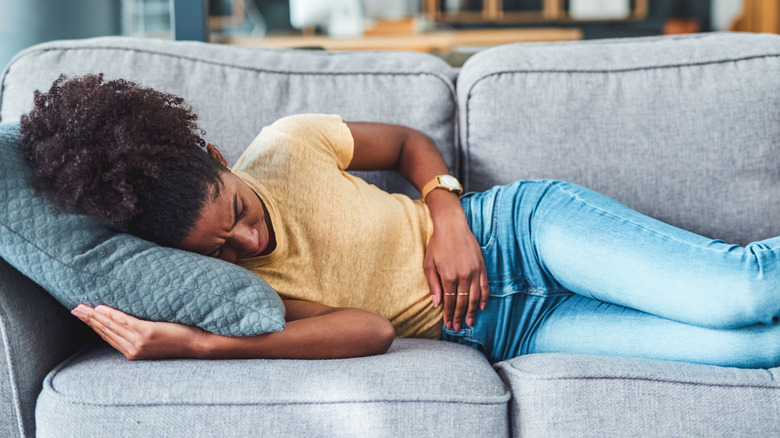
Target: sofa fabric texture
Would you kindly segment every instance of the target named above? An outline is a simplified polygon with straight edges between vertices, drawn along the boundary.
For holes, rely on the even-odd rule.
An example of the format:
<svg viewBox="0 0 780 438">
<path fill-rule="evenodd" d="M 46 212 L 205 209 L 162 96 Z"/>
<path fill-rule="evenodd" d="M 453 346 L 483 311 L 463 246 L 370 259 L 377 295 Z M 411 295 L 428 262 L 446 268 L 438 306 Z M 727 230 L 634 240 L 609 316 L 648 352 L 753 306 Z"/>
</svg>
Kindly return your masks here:
<svg viewBox="0 0 780 438">
<path fill-rule="evenodd" d="M 344 119 L 407 124 L 434 138 L 451 169 L 470 190 L 482 190 L 494 184 L 532 178 L 562 178 L 600 190 L 641 211 L 698 232 L 742 243 L 780 234 L 776 220 L 780 106 L 780 35 L 707 34 L 694 36 L 510 45 L 482 51 L 458 71 L 425 54 L 253 49 L 193 43 L 111 38 L 47 43 L 19 53 L 0 79 L 0 121 L 13 121 L 30 108 L 34 89 L 45 89 L 62 72 L 72 75 L 102 72 L 109 78 L 122 77 L 181 95 L 193 105 L 207 134 L 233 161 L 263 125 L 295 112 L 339 113 Z M 472 349 L 439 341 L 398 339 L 385 356 L 333 361 L 180 361 L 128 362 L 106 346 L 87 345 L 65 332 L 81 326 L 34 284 L 0 260 L 0 316 L 4 353 L 0 361 L 1 431 L 24 437 L 39 436 L 110 434 L 118 436 L 176 436 L 180 429 L 189 436 L 239 435 L 438 436 L 449 434 L 484 436 L 773 436 L 780 427 L 780 368 L 750 370 L 600 356 L 553 354 L 523 356 L 491 366 Z M 420 196 L 396 174 L 365 174 L 369 181 L 389 190 Z"/>
<path fill-rule="evenodd" d="M 50 370 L 74 353 L 86 340 L 83 329 L 60 304 L 44 290 L 4 261 L 0 259 L 0 284 L 3 292 L 0 307 L 0 334 L 3 344 L 2 355 L 0 359 L 0 437 L 34 437 L 34 407 L 41 388 L 41 383 Z"/>
<path fill-rule="evenodd" d="M 285 360 L 244 360 L 222 361 L 172 360 L 131 363 L 110 347 L 88 349 L 65 362 L 47 377 L 39 400 L 37 432 L 39 437 L 85 436 L 133 437 L 146 435 L 152 427 L 158 436 L 183 437 L 199 436 L 207 425 L 219 425 L 217 436 L 234 437 L 261 436 L 323 436 L 360 437 L 456 435 L 479 436 L 487 429 L 497 436 L 507 436 L 506 407 L 510 395 L 481 353 L 464 346 L 448 343 L 430 350 L 425 340 L 398 339 L 386 355 L 358 359 L 307 361 Z M 72 419 L 99 417 L 105 420 L 86 424 Z M 458 366 L 442 367 L 452 357 L 458 357 Z M 140 424 L 129 420 L 144 419 Z"/>
<path fill-rule="evenodd" d="M 579 184 L 607 195 L 644 214 L 704 236 L 742 245 L 780 234 L 780 206 L 774 195 L 780 191 L 780 156 L 775 149 L 780 133 L 780 75 L 777 68 L 780 49 L 776 35 L 703 34 L 694 36 L 508 45 L 478 53 L 468 60 L 457 80 L 463 157 L 463 183 L 473 191 L 524 179 L 559 179 Z"/>
<path fill-rule="evenodd" d="M 118 37 L 107 37 L 88 40 L 47 43 L 19 54 L 9 65 L 0 85 L 0 121 L 14 121 L 31 109 L 33 90 L 47 90 L 60 73 L 73 76 L 102 72 L 107 80 L 122 78 L 184 97 L 200 117 L 198 125 L 207 132 L 206 137 L 222 151 L 229 163 L 233 164 L 263 127 L 284 116 L 301 113 L 339 114 L 346 121 L 377 121 L 407 125 L 425 132 L 436 142 L 450 168 L 456 169 L 456 99 L 454 85 L 456 71 L 440 59 L 420 53 L 357 52 L 353 53 L 294 50 L 255 49 L 188 42 L 171 42 L 151 39 L 135 40 Z M 419 196 L 413 186 L 389 172 L 367 174 L 357 173 L 384 189 Z"/>
<path fill-rule="evenodd" d="M 780 428 L 780 369 L 741 369 L 628 358 L 558 354 L 536 354 L 515 358 L 498 364 L 495 368 L 513 395 L 510 406 L 512 436 L 568 436 L 587 437 L 622 436 L 662 437 L 679 436 L 714 437 L 753 436 L 776 436 Z"/>
</svg>

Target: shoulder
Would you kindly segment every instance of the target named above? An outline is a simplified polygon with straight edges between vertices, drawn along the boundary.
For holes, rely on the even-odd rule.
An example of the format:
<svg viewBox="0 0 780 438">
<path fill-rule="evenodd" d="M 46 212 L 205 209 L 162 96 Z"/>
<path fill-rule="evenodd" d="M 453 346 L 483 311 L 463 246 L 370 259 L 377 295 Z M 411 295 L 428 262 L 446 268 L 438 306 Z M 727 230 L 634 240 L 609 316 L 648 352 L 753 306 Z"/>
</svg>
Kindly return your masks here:
<svg viewBox="0 0 780 438">
<path fill-rule="evenodd" d="M 330 127 L 343 124 L 341 117 L 334 114 L 298 114 L 286 116 L 279 119 L 268 127 L 275 130 L 283 131 L 302 132 Z"/>
<path fill-rule="evenodd" d="M 249 168 L 277 166 L 283 162 L 295 161 L 301 163 L 317 160 L 324 160 L 330 163 L 335 163 L 341 169 L 345 169 L 351 160 L 354 146 L 354 142 L 350 129 L 338 115 L 326 114 L 298 114 L 284 117 L 263 128 L 239 159 L 232 169 L 252 173 Z"/>
<path fill-rule="evenodd" d="M 330 143 L 344 141 L 352 139 L 348 126 L 343 121 L 340 116 L 331 114 L 298 114 L 281 118 L 268 127 L 267 130 L 282 134 L 300 143 L 323 142 Z"/>
<path fill-rule="evenodd" d="M 322 152 L 326 157 L 335 158 L 337 164 L 340 169 L 345 169 L 351 160 L 354 146 L 354 140 L 350 129 L 340 116 L 331 114 L 298 114 L 279 119 L 263 131 L 268 130 L 268 135 L 281 135 L 289 142 L 289 146 L 296 147 L 308 154 L 314 150 Z"/>
</svg>

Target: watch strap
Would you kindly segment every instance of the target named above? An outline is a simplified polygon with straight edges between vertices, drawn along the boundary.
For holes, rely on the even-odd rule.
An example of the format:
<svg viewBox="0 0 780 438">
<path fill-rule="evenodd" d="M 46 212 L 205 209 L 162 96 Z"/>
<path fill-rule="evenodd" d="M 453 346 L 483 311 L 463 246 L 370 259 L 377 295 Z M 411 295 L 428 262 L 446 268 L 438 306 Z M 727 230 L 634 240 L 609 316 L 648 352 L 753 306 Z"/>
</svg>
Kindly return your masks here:
<svg viewBox="0 0 780 438">
<path fill-rule="evenodd" d="M 460 194 L 462 191 L 462 187 L 459 181 L 454 177 L 450 175 L 437 175 L 427 183 L 425 185 L 421 191 L 423 201 L 425 201 L 429 193 L 435 189 L 440 188 L 453 192 Z M 457 183 L 457 187 L 450 185 L 444 184 L 442 181 L 442 177 L 446 177 L 451 178 Z"/>
</svg>

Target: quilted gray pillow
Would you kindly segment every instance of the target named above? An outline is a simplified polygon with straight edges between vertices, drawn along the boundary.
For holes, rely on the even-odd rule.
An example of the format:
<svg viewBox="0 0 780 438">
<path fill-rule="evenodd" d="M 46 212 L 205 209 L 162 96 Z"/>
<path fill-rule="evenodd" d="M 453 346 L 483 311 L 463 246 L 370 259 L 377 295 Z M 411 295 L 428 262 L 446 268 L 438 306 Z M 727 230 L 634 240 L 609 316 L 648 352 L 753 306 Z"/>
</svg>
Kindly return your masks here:
<svg viewBox="0 0 780 438">
<path fill-rule="evenodd" d="M 284 307 L 278 295 L 265 281 L 247 270 L 223 261 L 184 251 L 162 247 L 130 235 L 118 232 L 83 214 L 61 212 L 42 195 L 36 195 L 30 180 L 31 168 L 20 150 L 19 123 L 0 123 L 0 256 L 55 297 L 66 308 L 71 309 L 82 303 L 92 306 L 103 304 L 111 306 L 142 319 L 174 322 L 197 326 L 210 332 L 230 336 L 244 336 L 278 331 L 284 328 Z"/>
</svg>

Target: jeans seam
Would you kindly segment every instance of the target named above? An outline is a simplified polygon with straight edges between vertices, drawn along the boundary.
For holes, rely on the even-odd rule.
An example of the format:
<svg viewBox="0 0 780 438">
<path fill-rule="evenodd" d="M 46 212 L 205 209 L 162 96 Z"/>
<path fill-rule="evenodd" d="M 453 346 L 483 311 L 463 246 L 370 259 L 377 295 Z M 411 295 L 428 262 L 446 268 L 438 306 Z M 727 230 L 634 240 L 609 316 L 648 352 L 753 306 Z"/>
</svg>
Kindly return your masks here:
<svg viewBox="0 0 780 438">
<path fill-rule="evenodd" d="M 491 287 L 491 292 L 489 293 L 489 297 L 501 298 L 516 294 L 521 294 L 530 296 L 545 297 L 556 295 L 563 295 L 574 294 L 570 290 L 563 288 L 541 288 L 529 286 L 525 288 L 513 288 L 511 292 L 498 294 L 493 292 L 494 288 Z M 504 283 L 496 283 L 497 287 L 494 289 L 502 289 L 501 286 Z"/>
<path fill-rule="evenodd" d="M 485 252 L 491 248 L 495 244 L 496 238 L 496 232 L 498 215 L 498 211 L 501 199 L 503 195 L 503 190 L 498 190 L 493 202 L 492 212 L 490 222 L 490 230 L 488 238 L 484 246 L 480 246 L 481 251 Z"/>
<path fill-rule="evenodd" d="M 573 192 L 564 187 L 564 185 L 560 183 L 554 185 L 575 199 L 585 205 L 593 209 L 612 217 L 632 224 L 638 227 L 650 232 L 690 247 L 693 246 L 688 242 L 684 241 L 657 230 L 649 228 L 642 224 L 636 222 L 630 219 L 605 210 L 602 208 L 592 204 Z M 697 248 L 701 247 L 695 246 Z"/>
</svg>

